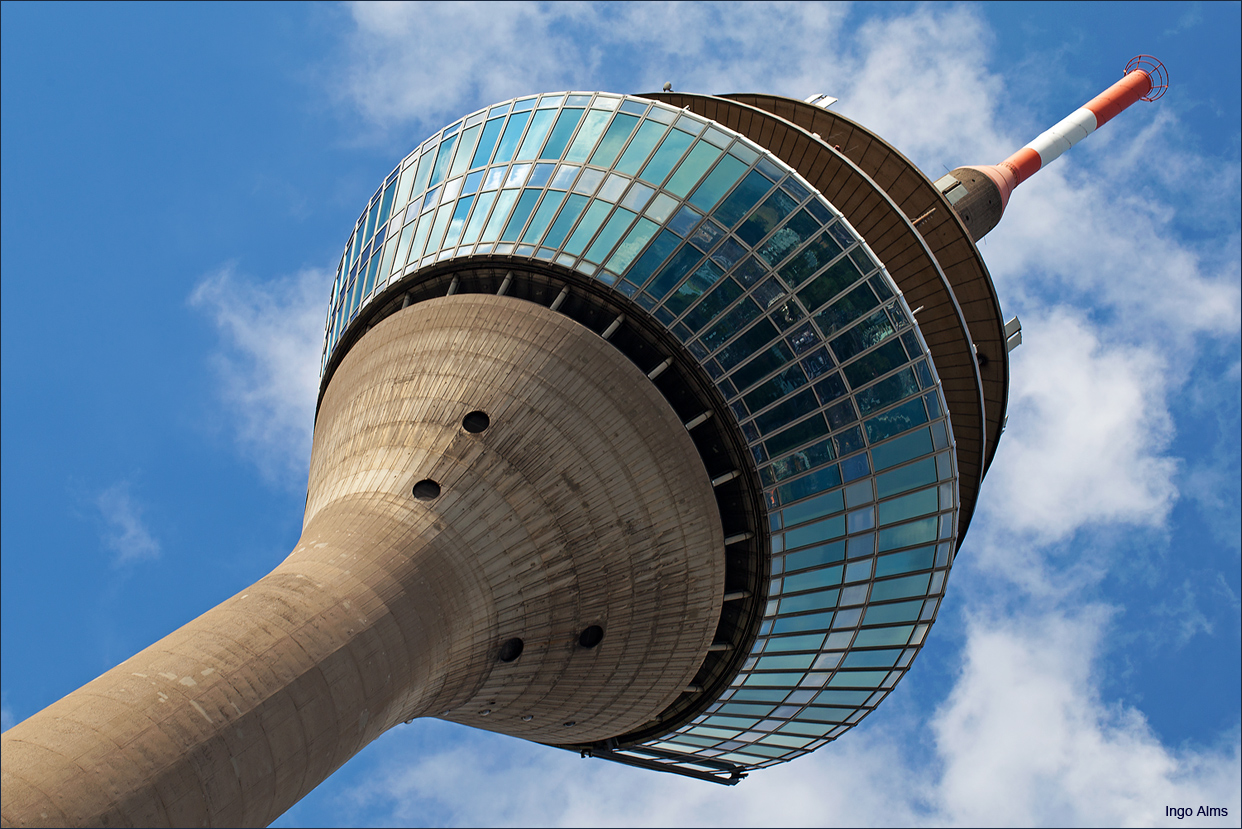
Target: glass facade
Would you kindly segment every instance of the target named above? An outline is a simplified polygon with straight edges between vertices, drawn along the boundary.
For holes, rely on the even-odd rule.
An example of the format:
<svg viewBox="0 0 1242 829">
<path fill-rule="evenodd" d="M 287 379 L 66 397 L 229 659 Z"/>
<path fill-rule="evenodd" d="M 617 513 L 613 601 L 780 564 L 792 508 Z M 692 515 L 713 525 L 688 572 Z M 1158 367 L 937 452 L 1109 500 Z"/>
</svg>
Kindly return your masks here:
<svg viewBox="0 0 1242 829">
<path fill-rule="evenodd" d="M 908 669 L 934 619 L 956 545 L 958 499 L 953 436 L 935 366 L 902 294 L 870 249 L 840 213 L 786 164 L 737 133 L 682 110 L 632 96 L 570 92 L 520 98 L 470 114 L 423 143 L 388 175 L 360 216 L 338 266 L 325 332 L 323 368 L 351 320 L 388 286 L 436 262 L 473 255 L 515 255 L 568 267 L 618 292 L 680 340 L 717 385 L 743 432 L 762 481 L 772 542 L 770 592 L 758 639 L 738 676 L 702 716 L 646 746 L 688 762 L 704 757 L 752 768 L 786 761 L 837 738 L 873 709 Z"/>
</svg>

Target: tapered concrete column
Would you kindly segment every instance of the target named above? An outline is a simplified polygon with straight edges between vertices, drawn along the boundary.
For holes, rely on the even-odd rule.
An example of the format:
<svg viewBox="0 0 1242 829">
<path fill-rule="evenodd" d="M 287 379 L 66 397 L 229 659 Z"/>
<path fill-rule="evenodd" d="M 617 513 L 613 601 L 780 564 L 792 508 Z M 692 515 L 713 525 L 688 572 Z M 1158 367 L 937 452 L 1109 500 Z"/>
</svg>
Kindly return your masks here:
<svg viewBox="0 0 1242 829">
<path fill-rule="evenodd" d="M 723 535 L 711 484 L 684 426 L 644 374 L 598 335 L 539 305 L 503 297 L 468 295 L 423 302 L 384 320 L 354 347 L 332 378 L 318 414 L 303 535 L 289 557 L 270 575 L 3 735 L 3 825 L 266 825 L 386 729 L 416 716 L 437 716 L 550 743 L 581 743 L 623 734 L 650 721 L 675 700 L 702 664 L 719 618 L 724 585 Z M 590 625 L 603 629 L 603 641 L 585 648 L 578 637 Z"/>
</svg>

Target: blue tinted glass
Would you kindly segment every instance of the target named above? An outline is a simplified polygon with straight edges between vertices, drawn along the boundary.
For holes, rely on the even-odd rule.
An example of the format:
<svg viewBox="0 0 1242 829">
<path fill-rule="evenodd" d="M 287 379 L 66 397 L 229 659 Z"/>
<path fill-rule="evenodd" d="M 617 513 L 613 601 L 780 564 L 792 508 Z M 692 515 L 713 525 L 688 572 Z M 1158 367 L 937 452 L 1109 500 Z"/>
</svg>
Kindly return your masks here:
<svg viewBox="0 0 1242 829">
<path fill-rule="evenodd" d="M 564 249 L 566 253 L 576 256 L 581 254 L 586 245 L 598 229 L 612 208 L 609 203 L 598 200 L 594 200 L 585 213 L 567 242 Z"/>
<path fill-rule="evenodd" d="M 471 168 L 487 164 L 504 123 L 504 119 L 497 118 L 486 123 L 481 137 L 470 164 Z"/>
<path fill-rule="evenodd" d="M 847 380 L 852 388 L 858 388 L 876 378 L 904 364 L 908 359 L 898 340 L 891 340 L 843 368 Z"/>
<path fill-rule="evenodd" d="M 872 448 L 871 453 L 874 459 L 877 470 L 885 469 L 915 458 L 924 455 L 930 454 L 933 450 L 930 435 L 927 429 L 919 429 L 917 431 Z"/>
<path fill-rule="evenodd" d="M 720 149 L 705 141 L 698 141 L 665 185 L 665 189 L 679 197 L 685 197 L 708 169 L 724 152 Z"/>
<path fill-rule="evenodd" d="M 565 155 L 565 160 L 572 162 L 581 162 L 585 160 L 612 117 L 612 113 L 595 110 L 590 110 L 583 122 L 576 137 Z"/>
<path fill-rule="evenodd" d="M 622 208 L 618 208 L 601 231 L 585 256 L 588 261 L 599 263 L 609 254 L 636 217 L 636 214 Z"/>
<path fill-rule="evenodd" d="M 654 155 L 644 168 L 640 177 L 645 180 L 658 185 L 662 183 L 693 141 L 693 136 L 679 130 L 675 129 L 669 132 Z"/>
<path fill-rule="evenodd" d="M 515 157 L 517 160 L 534 159 L 539 155 L 539 150 L 552 124 L 553 118 L 556 114 L 554 110 L 541 110 L 536 112 L 532 119 L 530 128 Z"/>
<path fill-rule="evenodd" d="M 656 276 L 651 285 L 647 288 L 647 292 L 657 299 L 663 299 L 666 294 L 683 279 L 702 258 L 702 254 L 692 246 L 684 245 Z"/>
<path fill-rule="evenodd" d="M 871 411 L 898 401 L 918 392 L 919 387 L 912 368 L 908 367 L 858 393 L 856 396 L 860 410 L 864 415 Z"/>
<path fill-rule="evenodd" d="M 933 516 L 905 524 L 888 527 L 880 530 L 878 536 L 878 550 L 882 552 L 903 547 L 926 544 L 935 540 L 937 533 L 937 519 Z"/>
<path fill-rule="evenodd" d="M 558 116 L 547 143 L 539 157 L 545 159 L 553 159 L 561 156 L 581 118 L 584 110 L 580 109 L 564 109 Z"/>
<path fill-rule="evenodd" d="M 681 241 L 677 236 L 668 230 L 663 230 L 647 250 L 627 272 L 625 277 L 634 284 L 641 286 L 672 252 Z"/>
<path fill-rule="evenodd" d="M 916 398 L 864 421 L 869 441 L 875 443 L 927 422 L 927 416 L 921 399 Z"/>
<path fill-rule="evenodd" d="M 602 167 L 611 167 L 634 128 L 639 119 L 633 115 L 617 114 L 590 160 L 590 164 Z"/>
<path fill-rule="evenodd" d="M 499 163 L 511 160 L 530 116 L 529 112 L 517 113 L 511 116 L 500 140 L 493 163 Z"/>
<path fill-rule="evenodd" d="M 928 457 L 909 465 L 878 475 L 876 479 L 877 496 L 883 498 L 929 484 L 934 483 L 937 479 L 937 470 L 934 458 Z M 879 467 L 879 458 L 876 465 Z"/>
<path fill-rule="evenodd" d="M 879 506 L 879 524 L 883 526 L 915 517 L 937 512 L 939 505 L 938 491 L 935 487 L 902 496 L 886 502 L 882 502 Z"/>
<path fill-rule="evenodd" d="M 745 397 L 746 405 L 753 411 L 759 410 L 781 398 L 805 384 L 807 379 L 800 365 L 793 365 L 759 386 Z"/>
<path fill-rule="evenodd" d="M 796 202 L 782 191 L 777 190 L 743 222 L 737 231 L 738 236 L 753 248 L 785 219 L 797 206 Z"/>
<path fill-rule="evenodd" d="M 763 443 L 770 455 L 782 454 L 799 445 L 810 441 L 827 434 L 829 429 L 822 415 L 817 414 L 775 435 Z"/>
<path fill-rule="evenodd" d="M 454 137 L 445 141 L 441 144 L 438 152 L 429 184 L 429 186 L 436 186 L 444 177 L 448 169 L 458 137 Z"/>
<path fill-rule="evenodd" d="M 930 574 L 925 574 L 901 577 L 877 582 L 873 585 L 871 593 L 871 601 L 874 602 L 925 595 L 929 585 Z"/>
<path fill-rule="evenodd" d="M 932 545 L 882 556 L 877 559 L 875 574 L 877 578 L 884 576 L 931 569 L 933 565 L 935 549 Z M 895 642 L 878 644 L 897 644 Z M 905 638 L 900 643 L 904 644 Z"/>
<path fill-rule="evenodd" d="M 712 320 L 742 294 L 742 288 L 733 279 L 728 279 L 710 293 L 686 316 L 685 321 L 690 329 L 697 331 Z M 714 262 L 707 261 L 695 273 L 710 276 L 713 282 L 722 272 Z M 693 276 L 686 284 L 695 281 Z"/>
<path fill-rule="evenodd" d="M 522 194 L 505 229 L 500 237 L 500 241 L 516 241 L 520 232 L 525 225 L 539 198 L 542 194 L 542 190 L 532 189 L 525 189 Z"/>
<path fill-rule="evenodd" d="M 739 330 L 743 328 L 761 315 L 762 311 L 756 303 L 748 298 L 743 300 L 726 314 L 708 331 L 702 337 L 703 344 L 708 348 L 713 350 L 722 345 Z"/>
<path fill-rule="evenodd" d="M 657 231 L 660 227 L 656 223 L 644 218 L 639 221 L 618 247 L 617 251 L 607 264 L 608 269 L 618 273 L 623 272 Z"/>
<path fill-rule="evenodd" d="M 738 181 L 747 166 L 732 156 L 725 156 L 716 166 L 704 181 L 697 188 L 689 201 L 701 210 L 710 211 L 723 196 Z"/>
<path fill-rule="evenodd" d="M 667 130 L 667 126 L 654 121 L 647 120 L 643 123 L 616 165 L 616 170 L 627 175 L 635 176 L 643 163 L 647 158 L 659 140 Z"/>
<path fill-rule="evenodd" d="M 550 230 L 544 242 L 548 247 L 559 248 L 567 235 L 574 226 L 580 214 L 589 200 L 587 196 L 575 194 L 568 197 L 564 207 Z"/>
<path fill-rule="evenodd" d="M 732 227 L 756 205 L 771 188 L 771 183 L 757 171 L 751 171 L 713 214 L 718 220 L 727 227 Z"/>
<path fill-rule="evenodd" d="M 840 259 L 798 292 L 798 296 L 806 308 L 813 312 L 858 280 L 861 275 L 848 259 Z"/>
</svg>

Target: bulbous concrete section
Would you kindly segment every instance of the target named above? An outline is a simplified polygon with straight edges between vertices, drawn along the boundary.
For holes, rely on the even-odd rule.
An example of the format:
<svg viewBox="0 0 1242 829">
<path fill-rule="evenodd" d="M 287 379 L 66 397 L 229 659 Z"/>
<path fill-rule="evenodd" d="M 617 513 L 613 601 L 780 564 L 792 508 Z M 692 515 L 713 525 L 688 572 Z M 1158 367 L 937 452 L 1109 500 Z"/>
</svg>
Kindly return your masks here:
<svg viewBox="0 0 1242 829">
<path fill-rule="evenodd" d="M 465 295 L 418 303 L 377 325 L 347 354 L 324 395 L 317 421 L 303 534 L 291 555 L 268 576 L 3 735 L 3 825 L 266 825 L 386 729 L 417 716 L 436 716 L 549 743 L 582 743 L 620 735 L 659 716 L 693 678 L 711 645 L 724 591 L 724 539 L 711 484 L 693 443 L 672 409 L 637 367 L 591 330 L 541 306 L 505 297 Z"/>
</svg>

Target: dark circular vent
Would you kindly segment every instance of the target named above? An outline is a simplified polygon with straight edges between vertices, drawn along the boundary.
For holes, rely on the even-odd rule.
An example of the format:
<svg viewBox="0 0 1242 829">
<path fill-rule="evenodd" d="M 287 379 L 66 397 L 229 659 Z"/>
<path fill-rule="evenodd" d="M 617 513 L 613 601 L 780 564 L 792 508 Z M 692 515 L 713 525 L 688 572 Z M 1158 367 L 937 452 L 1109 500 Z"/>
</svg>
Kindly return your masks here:
<svg viewBox="0 0 1242 829">
<path fill-rule="evenodd" d="M 578 642 L 584 648 L 590 649 L 595 647 L 602 641 L 604 634 L 603 627 L 596 625 L 591 625 L 583 630 L 580 635 Z"/>
<path fill-rule="evenodd" d="M 524 641 L 520 638 L 515 637 L 506 641 L 501 645 L 498 657 L 501 662 L 509 663 L 514 661 L 519 658 L 523 651 L 524 647 Z"/>
<path fill-rule="evenodd" d="M 490 423 L 490 418 L 485 412 L 476 410 L 469 413 L 463 418 L 462 425 L 465 430 L 471 433 L 481 433 L 489 427 Z"/>
<path fill-rule="evenodd" d="M 434 499 L 441 494 L 441 487 L 436 481 L 429 479 L 425 479 L 416 483 L 413 488 L 413 494 L 417 499 L 426 501 Z"/>
</svg>

